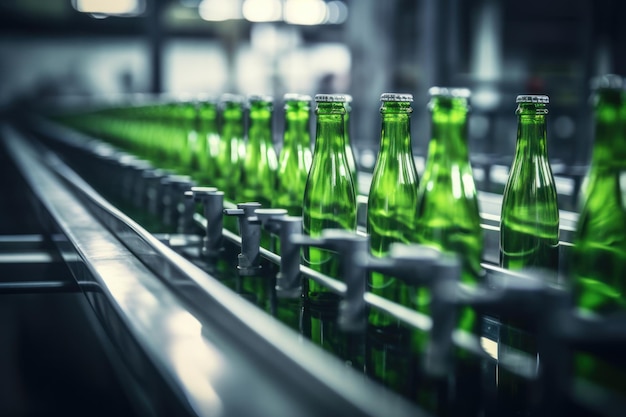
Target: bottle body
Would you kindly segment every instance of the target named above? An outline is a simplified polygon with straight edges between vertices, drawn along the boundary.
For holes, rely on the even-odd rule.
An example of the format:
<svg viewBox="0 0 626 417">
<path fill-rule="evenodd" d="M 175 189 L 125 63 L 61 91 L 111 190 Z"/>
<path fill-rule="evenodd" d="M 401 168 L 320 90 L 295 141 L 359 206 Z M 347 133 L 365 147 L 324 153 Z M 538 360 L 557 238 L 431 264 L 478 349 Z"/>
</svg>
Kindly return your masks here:
<svg viewBox="0 0 626 417">
<path fill-rule="evenodd" d="M 413 157 L 410 132 L 410 121 L 412 96 L 408 94 L 398 94 L 386 93 L 381 96 L 382 105 L 381 110 L 382 119 L 380 152 L 375 166 L 368 198 L 367 231 L 370 236 L 370 248 L 373 255 L 381 257 L 388 253 L 390 245 L 395 242 L 408 243 L 415 242 L 415 234 L 416 222 L 415 209 L 417 205 L 419 180 Z M 404 305 L 409 305 L 408 292 L 405 284 L 395 277 L 373 272 L 370 276 L 369 288 L 373 293 Z M 370 324 L 377 326 L 385 326 L 395 322 L 387 316 L 376 311 L 371 311 L 369 317 Z"/>
<path fill-rule="evenodd" d="M 418 243 L 435 248 L 445 253 L 455 254 L 461 260 L 461 282 L 468 286 L 474 286 L 483 281 L 484 275 L 481 265 L 483 249 L 483 239 L 476 190 L 469 158 L 467 139 L 470 91 L 463 88 L 432 87 L 429 91 L 430 95 L 429 109 L 431 113 L 431 135 L 425 169 L 420 183 L 417 208 L 416 239 Z M 455 372 L 448 382 L 419 375 L 419 380 L 433 391 L 430 400 L 417 391 L 416 398 L 431 410 L 439 410 L 450 415 L 478 415 L 482 405 L 476 393 L 480 393 L 481 361 L 461 350 L 456 350 L 455 355 Z M 475 310 L 468 307 L 459 310 L 458 328 L 479 335 L 481 323 L 480 317 Z M 427 290 L 419 288 L 413 296 L 416 310 L 429 313 L 430 296 Z M 414 351 L 423 352 L 426 345 L 423 333 L 413 332 L 412 343 Z"/>
<path fill-rule="evenodd" d="M 419 201 L 417 207 L 417 239 L 418 243 L 434 247 L 442 251 L 458 254 L 462 262 L 462 282 L 473 286 L 482 280 L 483 272 L 480 265 L 483 249 L 483 239 L 476 191 L 467 144 L 467 127 L 469 108 L 468 102 L 470 93 L 468 89 L 451 89 L 434 87 L 430 89 L 431 99 L 429 106 L 431 113 L 431 138 L 429 142 L 428 156 L 419 191 Z"/>
<path fill-rule="evenodd" d="M 241 180 L 242 201 L 257 201 L 264 207 L 270 207 L 275 190 L 275 186 L 277 166 L 277 156 L 273 145 L 272 128 L 272 98 L 267 96 L 251 96 L 249 100 L 250 105 L 248 138 L 243 165 L 243 174 Z"/>
<path fill-rule="evenodd" d="M 309 123 L 310 119 L 310 96 L 303 95 L 285 94 L 285 128 L 283 137 L 284 141 L 279 157 L 276 190 L 273 207 L 286 209 L 289 215 L 302 216 L 302 205 L 306 183 L 312 160 L 312 154 L 310 147 Z"/>
<path fill-rule="evenodd" d="M 541 268 L 546 272 L 546 276 L 553 284 L 557 284 L 559 263 L 559 215 L 555 183 L 548 159 L 546 141 L 546 125 L 547 105 L 549 101 L 548 96 L 517 96 L 517 112 L 518 118 L 516 152 L 504 192 L 500 228 L 500 267 L 512 270 L 520 270 L 526 268 Z M 498 366 L 498 405 L 499 409 L 515 415 L 528 415 L 538 406 L 537 399 L 536 386 L 510 373 L 505 369 Z M 500 339 L 498 345 L 498 354 L 502 357 L 520 350 L 531 356 L 538 356 L 537 340 L 530 323 L 505 317 L 500 320 Z"/>
<path fill-rule="evenodd" d="M 215 184 L 218 173 L 218 167 L 217 167 L 220 149 L 220 142 L 218 126 L 218 114 L 217 103 L 213 100 L 209 99 L 199 100 L 198 107 L 198 137 L 199 145 L 197 150 L 198 170 L 198 179 L 200 183 L 205 183 L 211 185 Z"/>
<path fill-rule="evenodd" d="M 500 230 L 500 265 L 504 268 L 514 270 L 530 267 L 544 268 L 554 272 L 555 280 L 558 266 L 559 217 L 556 188 L 551 168 L 548 159 L 546 141 L 546 132 L 547 96 L 520 96 L 517 100 L 540 100 L 536 102 L 519 102 L 516 152 L 503 197 Z"/>
<path fill-rule="evenodd" d="M 626 273 L 626 184 L 626 102 L 623 91 L 621 79 L 614 76 L 606 76 L 595 95 L 595 136 L 591 163 L 587 178 L 587 185 L 584 197 L 584 203 L 579 216 L 575 238 L 573 262 L 574 281 L 573 283 L 574 295 L 577 306 L 589 313 L 604 315 L 626 311 L 626 303 L 623 298 L 626 282 L 623 278 Z"/>
<path fill-rule="evenodd" d="M 178 126 L 180 133 L 181 145 L 179 146 L 178 159 L 179 170 L 181 174 L 189 175 L 198 171 L 199 163 L 197 157 L 200 146 L 197 129 L 197 109 L 196 102 L 189 98 L 184 98 L 179 102 L 178 117 Z"/>
<path fill-rule="evenodd" d="M 220 151 L 217 166 L 219 170 L 217 183 L 217 187 L 225 192 L 226 199 L 234 202 L 238 201 L 241 195 L 240 188 L 243 161 L 245 156 L 245 145 L 243 141 L 244 130 L 243 117 L 243 98 L 239 96 L 229 94 L 222 97 L 222 126 L 220 134 Z"/>
<path fill-rule="evenodd" d="M 412 94 L 383 93 L 381 97 L 381 142 L 368 197 L 367 222 L 367 231 L 370 237 L 370 249 L 373 256 L 383 257 L 387 254 L 392 243 L 414 243 L 416 222 L 415 209 L 417 203 L 419 178 L 414 162 L 411 140 L 410 125 Z M 410 349 L 410 331 L 394 318 L 375 309 L 371 309 L 368 318 L 368 327 L 366 339 L 366 369 L 368 374 L 386 386 L 405 395 L 409 394 L 412 372 Z M 405 306 L 410 306 L 409 289 L 403 280 L 384 274 L 373 272 L 369 276 L 368 290 L 375 294 Z"/>
<path fill-rule="evenodd" d="M 624 95 L 622 78 L 609 74 L 599 79 L 595 97 L 594 122 L 595 126 L 592 158 L 583 199 L 584 203 L 579 216 L 575 237 L 572 262 L 574 299 L 577 307 L 587 314 L 605 317 L 626 311 L 624 296 L 626 288 L 626 219 L 626 99 Z M 575 358 L 575 370 L 577 375 L 622 395 L 626 394 L 623 382 L 626 372 L 624 366 L 584 353 L 576 353 Z"/>
<path fill-rule="evenodd" d="M 325 229 L 336 228 L 348 230 L 356 230 L 356 200 L 354 188 L 346 161 L 343 128 L 345 109 L 343 96 L 318 94 L 314 97 L 317 104 L 316 139 L 311 168 L 308 175 L 303 200 L 303 233 L 315 237 L 320 236 Z M 363 345 L 354 343 L 349 335 L 339 330 L 337 324 L 339 297 L 311 279 L 304 279 L 303 286 L 301 329 L 304 335 L 323 348 L 330 351 L 339 357 L 354 364 L 360 363 L 357 347 Z M 325 249 L 313 248 L 305 248 L 302 252 L 304 265 L 329 276 L 340 279 L 340 261 L 337 253 Z"/>
<path fill-rule="evenodd" d="M 356 200 L 354 188 L 347 164 L 343 131 L 344 116 L 343 97 L 330 95 L 316 95 L 317 104 L 316 141 L 311 168 L 308 176 L 303 199 L 303 230 L 305 234 L 315 237 L 320 236 L 323 230 L 333 228 L 349 230 L 356 230 Z M 325 274 L 336 278 L 340 277 L 339 260 L 336 254 L 327 250 L 315 248 L 303 249 L 304 264 Z M 336 299 L 336 297 L 325 288 L 311 280 L 305 280 L 305 299 L 318 300 L 327 298 Z"/>
</svg>

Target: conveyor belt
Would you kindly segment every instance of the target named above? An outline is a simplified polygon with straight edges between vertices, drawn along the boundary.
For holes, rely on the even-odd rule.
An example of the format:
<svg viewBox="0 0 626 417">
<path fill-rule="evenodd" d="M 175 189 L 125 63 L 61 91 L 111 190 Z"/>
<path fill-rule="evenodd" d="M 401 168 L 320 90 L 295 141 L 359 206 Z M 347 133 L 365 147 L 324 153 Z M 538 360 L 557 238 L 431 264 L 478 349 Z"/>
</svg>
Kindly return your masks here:
<svg viewBox="0 0 626 417">
<path fill-rule="evenodd" d="M 298 416 L 319 415 L 418 416 L 421 412 L 403 400 L 368 381 L 293 332 L 243 300 L 208 275 L 162 244 L 105 201 L 50 152 L 33 144 L 12 127 L 4 126 L 2 132 L 7 147 L 33 191 L 50 214 L 51 221 L 62 233 L 57 235 L 56 243 L 124 361 L 129 371 L 126 386 L 134 390 L 145 412 L 151 415 L 169 415 L 183 413 L 189 415 L 238 415 Z M 155 263 L 147 266 L 136 257 L 138 251 L 153 257 Z M 159 396 L 164 390 L 175 399 L 165 407 Z M 161 267 L 168 279 L 160 280 L 149 267 Z M 198 294 L 193 302 L 185 296 L 190 287 Z M 108 219 L 104 224 L 95 219 L 104 217 Z"/>
</svg>

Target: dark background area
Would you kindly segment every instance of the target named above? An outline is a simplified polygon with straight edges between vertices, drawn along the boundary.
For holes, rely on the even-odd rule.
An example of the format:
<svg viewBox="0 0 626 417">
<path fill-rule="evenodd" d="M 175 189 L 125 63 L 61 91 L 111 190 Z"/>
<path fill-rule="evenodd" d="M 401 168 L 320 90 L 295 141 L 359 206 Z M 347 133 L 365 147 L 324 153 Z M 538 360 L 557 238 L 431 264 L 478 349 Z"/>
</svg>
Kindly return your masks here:
<svg viewBox="0 0 626 417">
<path fill-rule="evenodd" d="M 589 80 L 602 73 L 626 74 L 626 55 L 621 53 L 626 42 L 625 3 L 619 0 L 530 0 L 522 2 L 509 0 L 343 0 L 348 18 L 337 24 L 301 25 L 282 21 L 259 23 L 240 18 L 221 22 L 202 20 L 202 0 L 137 0 L 139 9 L 127 16 L 95 16 L 77 11 L 80 0 L 3 0 L 0 4 L 0 103 L 5 106 L 23 99 L 36 100 L 61 96 L 88 96 L 103 100 L 123 94 L 148 93 L 264 93 L 280 97 L 288 90 L 312 94 L 323 92 L 348 92 L 354 96 L 352 134 L 363 168 L 370 168 L 379 144 L 379 95 L 390 90 L 415 94 L 413 129 L 415 153 L 424 156 L 429 133 L 426 108 L 428 88 L 433 85 L 466 86 L 473 90 L 470 149 L 475 161 L 509 161 L 514 148 L 515 135 L 514 96 L 521 93 L 543 93 L 551 95 L 549 137 L 550 156 L 556 165 L 574 166 L 587 163 L 591 140 L 589 94 Z M 221 5 L 244 4 L 245 0 L 222 0 Z M 283 10 L 290 0 L 281 0 Z"/>
</svg>

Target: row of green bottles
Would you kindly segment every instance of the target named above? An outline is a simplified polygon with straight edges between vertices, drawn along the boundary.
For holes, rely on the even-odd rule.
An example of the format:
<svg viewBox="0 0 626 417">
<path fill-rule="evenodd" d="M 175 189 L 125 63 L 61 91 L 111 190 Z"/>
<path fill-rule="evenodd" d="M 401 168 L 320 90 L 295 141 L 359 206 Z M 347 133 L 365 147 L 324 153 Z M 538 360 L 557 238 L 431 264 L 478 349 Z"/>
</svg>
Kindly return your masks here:
<svg viewBox="0 0 626 417">
<path fill-rule="evenodd" d="M 483 272 L 480 265 L 483 243 L 476 193 L 467 146 L 467 126 L 469 107 L 469 90 L 432 87 L 430 91 L 431 133 L 426 167 L 420 183 L 413 159 L 410 133 L 411 95 L 386 93 L 381 96 L 381 110 L 382 120 L 380 149 L 374 172 L 368 199 L 367 228 L 370 238 L 371 251 L 374 256 L 385 256 L 393 242 L 418 243 L 460 255 L 463 267 L 462 279 L 465 284 L 474 285 L 482 280 Z M 472 416 L 478 412 L 479 398 L 475 393 L 479 391 L 480 362 L 461 352 L 457 352 L 458 373 L 448 380 L 434 381 L 413 372 L 402 372 L 403 369 L 415 369 L 414 359 L 423 356 L 427 341 L 423 333 L 410 331 L 396 320 L 380 312 L 370 311 L 367 341 L 367 372 L 382 383 L 416 400 L 425 408 L 440 415 L 457 415 L 460 411 Z M 429 295 L 425 289 L 411 287 L 395 277 L 372 272 L 368 288 L 374 293 L 424 313 L 428 313 Z M 458 327 L 477 333 L 480 321 L 472 309 L 461 311 Z"/>
<path fill-rule="evenodd" d="M 238 94 L 224 94 L 218 99 L 201 97 L 194 99 L 183 97 L 167 101 L 97 109 L 59 118 L 62 122 L 151 161 L 154 165 L 173 172 L 192 176 L 199 183 L 216 186 L 225 192 L 227 200 L 234 202 L 257 200 L 265 206 L 284 207 L 292 214 L 301 214 L 305 182 L 312 162 L 310 132 L 310 95 L 284 94 L 284 145 L 278 159 L 273 142 L 273 100 L 271 96 L 250 95 L 247 99 Z M 345 94 L 344 138 L 347 162 L 354 185 L 357 177 L 355 160 L 349 137 L 349 117 L 351 97 Z"/>
<path fill-rule="evenodd" d="M 624 185 L 626 162 L 626 95 L 622 78 L 614 75 L 598 78 L 594 90 L 594 142 L 591 163 L 580 198 L 582 204 L 576 230 L 570 264 L 571 285 L 574 303 L 584 314 L 602 317 L 623 313 L 626 263 L 626 193 Z M 504 195 L 501 222 L 501 266 L 511 269 L 537 267 L 550 272 L 547 276 L 554 283 L 558 283 L 559 257 L 558 251 L 559 233 L 559 217 L 555 185 L 548 161 L 546 143 L 546 119 L 548 98 L 544 96 L 519 96 L 518 101 L 518 134 L 516 154 Z M 593 355 L 577 352 L 575 358 L 575 374 L 624 395 L 623 382 L 626 368 Z M 524 415 L 531 413 L 535 394 L 529 386 L 501 369 L 498 376 L 500 386 L 499 399 L 513 414 Z M 527 323 L 505 322 L 501 331 L 500 349 L 518 349 L 534 355 L 537 351 L 535 337 L 528 330 Z"/>
</svg>

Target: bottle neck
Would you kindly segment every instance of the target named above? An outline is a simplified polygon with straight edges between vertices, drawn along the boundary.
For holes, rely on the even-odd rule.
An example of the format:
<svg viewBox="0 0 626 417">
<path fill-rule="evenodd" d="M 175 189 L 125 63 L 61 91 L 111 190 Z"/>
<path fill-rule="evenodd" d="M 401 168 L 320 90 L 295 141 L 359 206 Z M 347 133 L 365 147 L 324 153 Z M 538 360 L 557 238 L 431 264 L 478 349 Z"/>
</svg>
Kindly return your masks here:
<svg viewBox="0 0 626 417">
<path fill-rule="evenodd" d="M 207 132 L 213 132 L 217 130 L 217 111 L 215 107 L 211 106 L 200 110 L 198 117 L 198 125 L 200 130 Z"/>
<path fill-rule="evenodd" d="M 594 142 L 592 154 L 591 167 L 592 172 L 605 172 L 620 171 L 626 168 L 626 145 L 625 130 L 626 120 L 619 92 L 609 91 L 600 96 L 598 105 L 595 114 L 595 129 Z"/>
<path fill-rule="evenodd" d="M 433 161 L 439 164 L 458 164 L 469 163 L 469 157 L 467 143 L 467 114 L 456 111 L 438 110 L 432 114 L 431 125 L 431 138 L 429 144 L 429 161 Z"/>
<path fill-rule="evenodd" d="M 235 137 L 243 137 L 243 113 L 240 108 L 234 107 L 236 108 L 225 108 L 223 114 L 223 133 L 225 137 L 224 139 L 229 139 Z"/>
<path fill-rule="evenodd" d="M 306 147 L 310 145 L 309 128 L 309 114 L 308 110 L 300 109 L 295 109 L 293 110 L 289 110 L 286 114 L 285 123 L 284 146 L 293 148 L 301 146 Z"/>
<path fill-rule="evenodd" d="M 410 131 L 410 113 L 383 113 L 382 118 L 381 147 L 381 156 L 390 156 L 409 153 L 412 153 Z"/>
<path fill-rule="evenodd" d="M 252 143 L 259 144 L 264 143 L 271 142 L 272 138 L 272 132 L 271 117 L 262 116 L 264 117 L 254 117 L 250 119 L 250 125 L 248 131 L 248 140 Z"/>
<path fill-rule="evenodd" d="M 323 153 L 336 153 L 338 152 L 345 153 L 344 120 L 344 116 L 343 112 L 324 112 L 318 111 L 316 126 L 316 140 L 315 144 L 314 159 Z"/>
<path fill-rule="evenodd" d="M 531 157 L 541 157 L 547 159 L 546 130 L 546 116 L 542 114 L 518 114 L 516 158 L 524 158 L 524 160 Z"/>
</svg>

